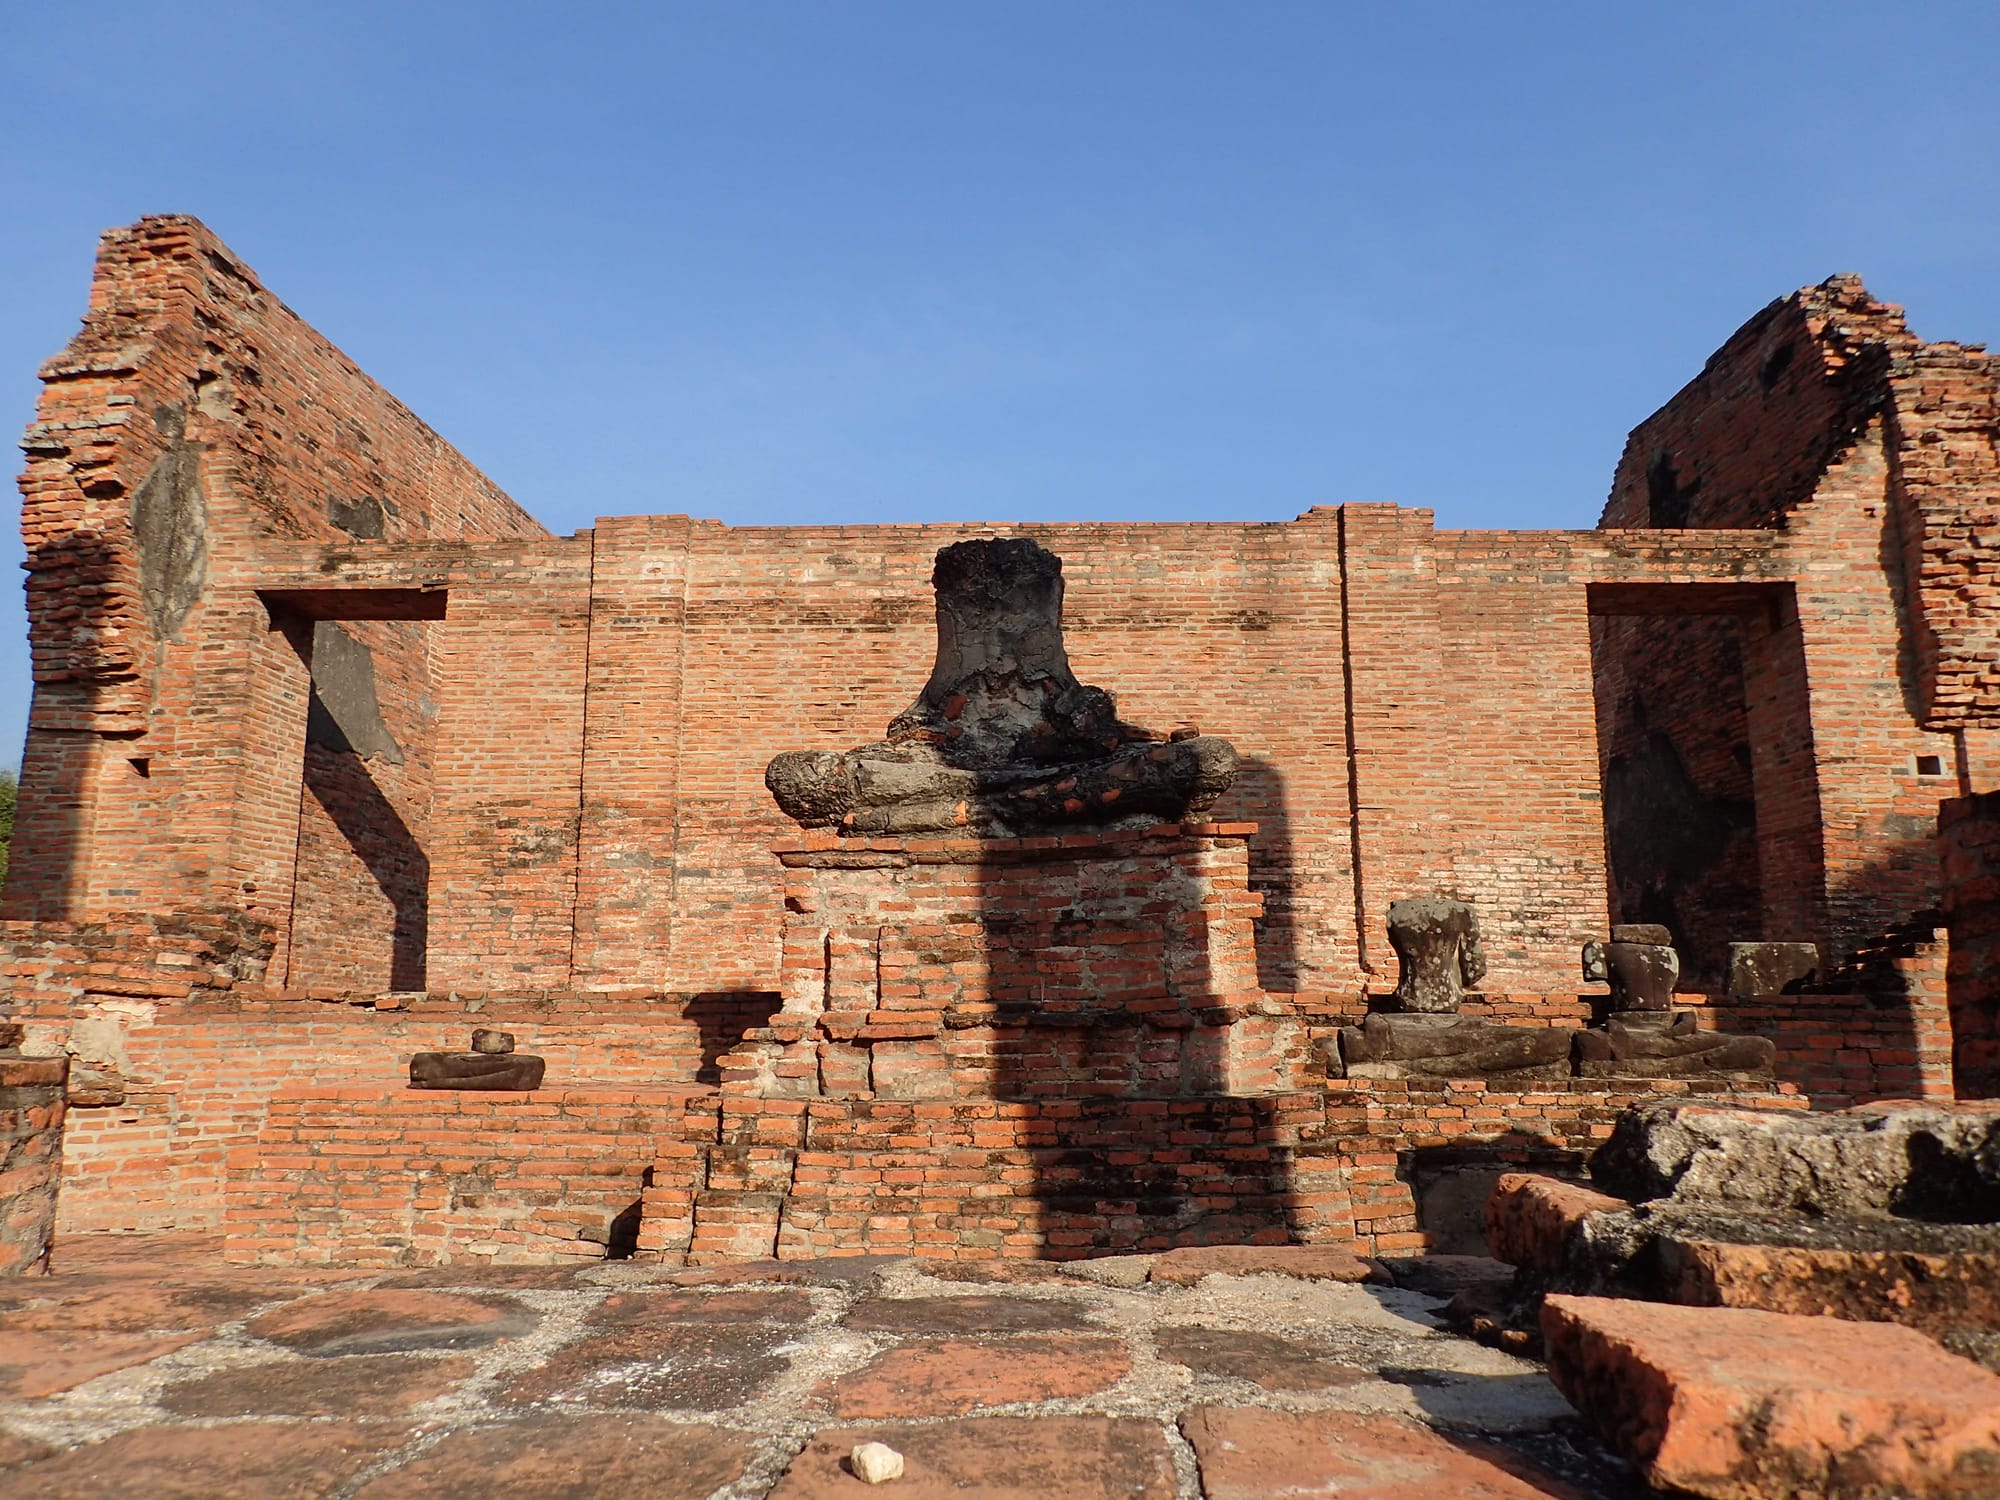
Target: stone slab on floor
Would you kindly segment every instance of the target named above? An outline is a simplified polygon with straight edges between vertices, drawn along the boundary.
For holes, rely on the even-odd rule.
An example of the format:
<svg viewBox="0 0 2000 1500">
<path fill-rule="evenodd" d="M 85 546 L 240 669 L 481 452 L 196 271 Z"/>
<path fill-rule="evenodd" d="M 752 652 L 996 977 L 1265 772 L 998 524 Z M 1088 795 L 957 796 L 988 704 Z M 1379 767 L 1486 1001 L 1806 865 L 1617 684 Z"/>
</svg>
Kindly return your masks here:
<svg viewBox="0 0 2000 1500">
<path fill-rule="evenodd" d="M 1164 1431 L 1157 1422 L 1093 1416 L 1055 1416 L 1040 1418 L 971 1418 L 918 1428 L 892 1424 L 834 1429 L 816 1434 L 794 1460 L 769 1500 L 853 1500 L 873 1493 L 900 1500 L 1106 1500 L 1173 1500 L 1178 1493 L 1175 1472 Z M 868 1441 L 883 1441 L 904 1456 L 903 1477 L 871 1490 L 845 1466 L 853 1447 Z"/>
<path fill-rule="evenodd" d="M 1122 1342 L 1106 1338 L 1025 1336 L 992 1343 L 945 1339 L 912 1341 L 884 1352 L 861 1369 L 836 1379 L 824 1393 L 833 1412 L 844 1419 L 961 1416 L 980 1408 L 1085 1396 L 1112 1386 L 1129 1372 L 1133 1360 Z"/>
<path fill-rule="evenodd" d="M 150 1500 L 320 1500 L 341 1490 L 375 1462 L 409 1440 L 407 1425 L 350 1422 L 308 1424 L 248 1420 L 211 1426 L 140 1427 L 0 1474 L 0 1487 L 10 1500 L 114 1500 L 142 1496 Z"/>
<path fill-rule="evenodd" d="M 1593 1500 L 1589 1496 L 1494 1445 L 1451 1437 L 1404 1419 L 1335 1411 L 1301 1412 L 1241 1407 L 1201 1407 L 1187 1414 L 1180 1427 L 1196 1454 L 1204 1500 L 1269 1500 L 1281 1496 L 1350 1496 L 1375 1500 Z"/>
<path fill-rule="evenodd" d="M 647 1500 L 702 1500 L 742 1477 L 755 1454 L 751 1434 L 647 1414 L 545 1415 L 457 1432 L 359 1490 L 354 1500 L 600 1500 L 613 1496 L 643 1496 Z"/>
<path fill-rule="evenodd" d="M 1809 1495 L 1830 1500 L 1973 1500 L 2000 1495 L 2000 1377 L 1946 1351 L 1926 1336 L 1905 1326 L 1727 1308 L 1694 1308 L 1614 1299 L 1550 1296 L 1542 1313 L 1551 1377 L 1605 1440 L 1643 1470 L 1651 1481 L 1715 1500 L 1770 1500 Z"/>
</svg>

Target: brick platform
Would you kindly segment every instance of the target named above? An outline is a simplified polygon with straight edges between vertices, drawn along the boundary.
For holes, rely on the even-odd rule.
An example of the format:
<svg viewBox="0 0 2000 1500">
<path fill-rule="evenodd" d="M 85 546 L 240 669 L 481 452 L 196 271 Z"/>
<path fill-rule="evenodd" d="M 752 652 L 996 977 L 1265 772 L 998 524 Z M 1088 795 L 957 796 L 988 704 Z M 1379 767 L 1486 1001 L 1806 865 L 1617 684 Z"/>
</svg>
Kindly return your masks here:
<svg viewBox="0 0 2000 1500">
<path fill-rule="evenodd" d="M 468 1260 L 500 1264 L 604 1256 L 609 1246 L 636 1241 L 646 1168 L 663 1140 L 680 1135 L 687 1090 L 548 1089 L 531 1093 L 321 1088 L 280 1092 L 254 1145 L 229 1152 L 224 1217 L 226 1259 L 239 1263 L 417 1266 Z"/>
</svg>

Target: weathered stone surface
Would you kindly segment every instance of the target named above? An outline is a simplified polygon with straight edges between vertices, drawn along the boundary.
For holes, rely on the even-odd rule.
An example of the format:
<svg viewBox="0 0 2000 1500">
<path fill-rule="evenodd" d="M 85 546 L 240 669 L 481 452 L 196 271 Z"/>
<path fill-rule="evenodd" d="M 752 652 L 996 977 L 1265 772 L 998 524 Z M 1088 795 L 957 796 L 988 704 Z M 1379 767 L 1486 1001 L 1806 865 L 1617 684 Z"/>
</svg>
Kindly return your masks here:
<svg viewBox="0 0 2000 1500">
<path fill-rule="evenodd" d="M 1450 1014 L 1368 1014 L 1359 1027 L 1339 1027 L 1337 1054 L 1342 1073 L 1349 1078 L 1460 1077 L 1535 1079 L 1561 1077 L 1569 1074 L 1573 1032 L 1566 1029 L 1514 1026 Z"/>
<path fill-rule="evenodd" d="M 1628 1214 L 1630 1204 L 1580 1184 L 1531 1174 L 1503 1174 L 1488 1201 L 1486 1214 L 1489 1249 L 1496 1258 L 1544 1278 L 1557 1276 L 1572 1264 L 1593 1216 Z"/>
<path fill-rule="evenodd" d="M 405 1442 L 409 1429 L 398 1424 L 241 1422 L 199 1427 L 143 1427 L 35 1462 L 4 1477 L 8 1500 L 107 1500 L 127 1496 L 157 1497 L 161 1500 L 319 1500 L 338 1491 L 381 1455 Z"/>
<path fill-rule="evenodd" d="M 1028 1335 L 987 1344 L 958 1340 L 913 1341 L 882 1353 L 863 1368 L 835 1379 L 824 1393 L 832 1409 L 841 1419 L 958 1416 L 985 1407 L 1084 1395 L 1112 1386 L 1130 1371 L 1130 1356 L 1122 1343 L 1111 1339 Z"/>
<path fill-rule="evenodd" d="M 492 1053 L 474 1052 L 462 1053 L 414 1053 L 409 1064 L 410 1085 L 415 1088 L 478 1091 L 529 1091 L 539 1088 L 545 1075 L 546 1061 L 539 1056 L 514 1052 Z"/>
<path fill-rule="evenodd" d="M 937 654 L 929 680 L 916 702 L 891 722 L 886 740 L 846 752 L 791 752 L 771 760 L 765 783 L 785 814 L 807 827 L 833 827 L 846 834 L 898 834 L 947 830 L 1002 835 L 1061 825 L 1110 825 L 1178 819 L 1207 808 L 1229 787 L 1237 755 L 1225 739 L 1201 736 L 1166 738 L 1119 721 L 1110 693 L 1077 682 L 1066 657 L 1061 622 L 1063 587 L 1060 559 L 1030 540 L 1007 539 L 958 542 L 938 551 L 933 576 L 937 607 Z"/>
<path fill-rule="evenodd" d="M 747 1401 L 787 1368 L 787 1357 L 775 1351 L 795 1338 L 794 1326 L 751 1323 L 691 1323 L 672 1318 L 624 1321 L 592 1330 L 587 1337 L 554 1353 L 541 1367 L 523 1374 L 505 1389 L 504 1400 L 519 1405 L 553 1400 L 599 1408 L 707 1411 L 725 1411 Z"/>
<path fill-rule="evenodd" d="M 1576 1071 L 1582 1077 L 1698 1077 L 1708 1075 L 1770 1076 L 1776 1061 L 1776 1044 L 1767 1037 L 1701 1031 L 1691 1012 L 1635 1011 L 1611 1016 L 1603 1027 L 1587 1029 L 1576 1033 Z"/>
<path fill-rule="evenodd" d="M 883 1440 L 904 1456 L 904 1474 L 883 1491 L 899 1500 L 1087 1500 L 1170 1500 L 1178 1492 L 1165 1437 L 1157 1423 L 1121 1418 L 1060 1416 L 1031 1419 L 996 1417 L 947 1422 L 921 1427 L 846 1428 L 818 1433 L 792 1463 L 770 1500 L 849 1500 L 868 1491 L 844 1466 L 852 1447 L 864 1441 Z"/>
<path fill-rule="evenodd" d="M 1355 1496 L 1375 1500 L 1584 1500 L 1584 1496 L 1496 1446 L 1449 1438 L 1417 1424 L 1396 1418 L 1333 1411 L 1293 1412 L 1247 1407 L 1200 1407 L 1181 1420 L 1182 1431 L 1195 1450 L 1206 1500 L 1266 1500 L 1279 1495 Z"/>
<path fill-rule="evenodd" d="M 1296 1341 L 1258 1332 L 1214 1329 L 1190 1325 L 1163 1327 L 1156 1332 L 1155 1345 L 1162 1358 L 1188 1367 L 1193 1373 L 1244 1380 L 1273 1391 L 1311 1391 L 1342 1387 L 1370 1378 L 1368 1372 Z"/>
<path fill-rule="evenodd" d="M 666 1278 L 670 1284 L 685 1287 L 773 1283 L 844 1286 L 871 1282 L 889 1268 L 909 1262 L 909 1257 L 872 1254 L 828 1257 L 805 1261 L 754 1260 L 677 1272 Z"/>
<path fill-rule="evenodd" d="M 0 1473 L 48 1455 L 54 1451 L 53 1445 L 0 1429 Z"/>
<path fill-rule="evenodd" d="M 1801 986 L 1818 974 L 1819 952 L 1816 944 L 1801 942 L 1749 942 L 1729 944 L 1726 985 L 1729 995 L 1741 998 L 1776 995 Z"/>
<path fill-rule="evenodd" d="M 231 1368 L 166 1386 L 156 1400 L 164 1409 L 180 1416 L 209 1419 L 252 1417 L 342 1417 L 356 1419 L 402 1416 L 414 1405 L 449 1391 L 473 1372 L 474 1361 L 463 1358 L 431 1359 L 408 1355 L 361 1355 L 346 1359 L 286 1361 Z"/>
<path fill-rule="evenodd" d="M 1395 998 L 1399 1008 L 1404 1013 L 1449 1014 L 1458 1012 L 1465 988 L 1475 986 L 1485 976 L 1486 966 L 1476 912 L 1469 903 L 1443 898 L 1408 898 L 1391 901 L 1387 917 L 1388 936 L 1400 962 Z"/>
<path fill-rule="evenodd" d="M 2000 1247 L 1988 1252 L 1926 1253 L 1920 1251 L 1736 1244 L 1666 1232 L 1656 1237 L 1655 1249 L 1662 1291 L 1673 1301 L 1689 1305 L 1752 1308 L 1784 1313 L 1900 1323 L 1940 1338 L 1966 1328 L 2000 1329 Z"/>
<path fill-rule="evenodd" d="M 59 1393 L 111 1372 L 150 1362 L 194 1342 L 203 1335 L 192 1332 L 156 1335 L 94 1332 L 78 1333 L 0 1327 L 0 1400 L 29 1400 Z"/>
<path fill-rule="evenodd" d="M 1089 1328 L 1079 1304 L 1058 1301 L 974 1295 L 970 1296 L 867 1300 L 854 1307 L 844 1319 L 845 1326 L 860 1332 L 943 1335 L 1075 1331 Z"/>
<path fill-rule="evenodd" d="M 677 1322 L 716 1324 L 773 1323 L 800 1325 L 813 1315 L 812 1299 L 803 1291 L 745 1289 L 708 1293 L 668 1291 L 632 1291 L 615 1293 L 593 1310 L 587 1321 L 594 1327 L 615 1327 Z"/>
<path fill-rule="evenodd" d="M 1153 1258 L 1147 1280 L 1188 1286 L 1211 1274 L 1245 1275 L 1266 1273 L 1332 1281 L 1386 1283 L 1389 1278 L 1379 1262 L 1338 1246 L 1251 1245 L 1186 1247 L 1164 1252 Z"/>
<path fill-rule="evenodd" d="M 0 1046 L 0 1279 L 48 1270 L 55 1234 L 67 1106 L 66 1093 L 69 1058 L 24 1058 L 7 1045 Z"/>
<path fill-rule="evenodd" d="M 539 1321 L 537 1314 L 508 1298 L 464 1296 L 422 1291 L 372 1290 L 335 1292 L 293 1303 L 250 1321 L 246 1331 L 302 1353 L 324 1357 L 480 1347 L 530 1333 Z"/>
<path fill-rule="evenodd" d="M 1797 1211 L 1823 1217 L 1875 1217 L 1891 1215 L 1971 1223 L 2000 1221 L 2000 1108 L 1988 1105 L 1870 1105 L 1833 1113 L 1748 1110 L 1669 1102 L 1635 1108 L 1622 1115 L 1590 1166 L 1597 1185 L 1635 1202 L 1662 1199 L 1755 1211 Z"/>
<path fill-rule="evenodd" d="M 1753 1500 L 1806 1495 L 1834 1500 L 1884 1500 L 1891 1496 L 1964 1500 L 2000 1494 L 2000 1379 L 1909 1328 L 1739 1309 L 1678 1307 L 1621 1300 L 1551 1296 L 1544 1305 L 1543 1328 L 1552 1379 L 1604 1438 L 1643 1470 L 1652 1482 L 1718 1500 Z"/>
<path fill-rule="evenodd" d="M 644 1496 L 648 1500 L 703 1500 L 743 1475 L 754 1452 L 754 1439 L 741 1432 L 642 1414 L 536 1414 L 518 1420 L 453 1434 L 405 1464 L 367 1483 L 355 1500 L 596 1500 L 605 1496 Z"/>
<path fill-rule="evenodd" d="M 497 1055 L 514 1053 L 516 1046 L 516 1039 L 513 1033 L 494 1029 L 478 1028 L 473 1031 L 471 1039 L 471 1051 L 478 1054 Z"/>
<path fill-rule="evenodd" d="M 1002 1286 L 1058 1283 L 1076 1269 L 1096 1262 L 1057 1262 L 1011 1258 L 991 1261 L 972 1261 L 920 1259 L 913 1262 L 915 1269 L 939 1281 Z M 1137 1280 L 1144 1282 L 1143 1266 Z"/>
<path fill-rule="evenodd" d="M 1679 974 L 1679 960 L 1665 927 L 1633 924 L 1615 927 L 1611 942 L 1592 940 L 1582 949 L 1582 977 L 1587 981 L 1610 985 L 1610 1009 L 1615 1012 L 1663 1012 L 1672 1009 L 1675 983 Z"/>
</svg>

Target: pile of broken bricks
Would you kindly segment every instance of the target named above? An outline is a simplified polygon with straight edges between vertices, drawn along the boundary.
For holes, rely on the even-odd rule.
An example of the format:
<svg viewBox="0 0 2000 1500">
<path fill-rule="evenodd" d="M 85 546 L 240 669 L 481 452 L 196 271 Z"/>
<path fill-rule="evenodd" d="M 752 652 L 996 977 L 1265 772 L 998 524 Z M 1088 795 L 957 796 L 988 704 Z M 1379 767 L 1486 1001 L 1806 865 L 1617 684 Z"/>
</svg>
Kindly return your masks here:
<svg viewBox="0 0 2000 1500">
<path fill-rule="evenodd" d="M 1592 1162 L 1593 1186 L 1523 1173 L 1501 1177 L 1487 1208 L 1489 1248 L 1518 1271 L 1512 1287 L 1459 1298 L 1453 1321 L 1496 1346 L 1544 1357 L 1553 1381 L 1605 1441 L 1661 1490 L 1724 1500 L 1991 1500 L 2000 1494 L 2000 1220 L 2000 1106 L 1898 1103 L 1813 1115 L 1667 1103 L 1629 1112 Z"/>
</svg>

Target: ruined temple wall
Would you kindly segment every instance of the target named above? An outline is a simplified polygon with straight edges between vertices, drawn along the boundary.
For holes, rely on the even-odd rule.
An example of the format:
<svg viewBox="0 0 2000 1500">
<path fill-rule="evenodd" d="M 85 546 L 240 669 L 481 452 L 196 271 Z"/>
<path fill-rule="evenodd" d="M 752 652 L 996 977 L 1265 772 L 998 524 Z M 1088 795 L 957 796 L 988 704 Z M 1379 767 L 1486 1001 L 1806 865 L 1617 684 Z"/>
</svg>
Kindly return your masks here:
<svg viewBox="0 0 2000 1500">
<path fill-rule="evenodd" d="M 5 912 L 15 918 L 61 918 L 225 902 L 282 923 L 292 909 L 294 867 L 302 860 L 310 877 L 307 910 L 350 914 L 311 962 L 360 982 L 394 983 L 396 908 L 412 909 L 409 844 L 422 845 L 432 771 L 428 627 L 407 622 L 343 622 L 342 678 L 400 752 L 320 745 L 302 768 L 314 630 L 309 621 L 274 621 L 251 589 L 272 542 L 546 535 L 533 519 L 285 305 L 195 219 L 154 218 L 104 236 L 83 331 L 43 372 L 45 388 L 21 482 L 36 690 Z"/>
<path fill-rule="evenodd" d="M 1978 361 L 1954 346 L 1924 346 L 1905 328 L 1900 310 L 1872 300 L 1853 277 L 1840 277 L 1773 304 L 1731 338 L 1695 380 L 1630 437 L 1601 526 L 1782 527 L 1796 590 L 1738 621 L 1754 799 L 1762 936 L 1818 940 L 1844 961 L 1936 906 L 1940 887 L 1933 840 L 1936 798 L 1994 775 L 1989 725 L 1942 712 L 1941 681 L 1976 708 L 1979 690 L 1968 685 L 1995 648 L 1972 640 L 1980 603 L 1949 605 L 1951 570 L 1983 575 L 1973 525 L 1995 411 Z M 1715 768 L 1692 778 L 1707 799 L 1734 795 L 1726 767 L 1715 761 L 1717 670 L 1705 621 L 1602 621 L 1598 636 L 1600 731 L 1607 758 L 1663 732 L 1683 765 Z M 1748 872 L 1723 842 L 1681 882 L 1712 887 Z M 1645 823 L 1645 808 L 1610 808 L 1613 825 Z M 1620 887 L 1643 883 L 1647 872 L 1613 869 Z M 1929 439 L 1909 435 L 1919 406 L 1927 412 Z M 1693 945 L 1705 950 L 1725 935 L 1707 931 Z M 1927 489 L 1905 478 L 1924 463 Z M 1658 828 L 1651 844 L 1672 843 L 1671 830 Z"/>
</svg>

